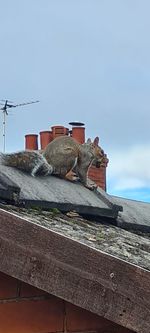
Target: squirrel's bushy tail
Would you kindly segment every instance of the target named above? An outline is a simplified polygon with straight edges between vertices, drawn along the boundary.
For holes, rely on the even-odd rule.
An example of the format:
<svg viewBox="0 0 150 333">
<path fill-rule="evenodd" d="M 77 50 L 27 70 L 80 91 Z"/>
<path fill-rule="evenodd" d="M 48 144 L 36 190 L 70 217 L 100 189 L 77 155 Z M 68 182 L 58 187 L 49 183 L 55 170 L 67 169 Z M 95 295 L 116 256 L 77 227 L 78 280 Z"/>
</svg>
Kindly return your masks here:
<svg viewBox="0 0 150 333">
<path fill-rule="evenodd" d="M 27 151 L 22 151 L 14 153 L 0 153 L 0 161 L 1 165 L 9 166 L 10 167 L 14 167 L 30 174 L 33 176 L 40 175 L 48 175 L 52 174 L 53 170 L 52 166 L 51 166 L 40 152 L 36 151 L 28 150 L 30 151 L 25 150 Z"/>
<path fill-rule="evenodd" d="M 0 151 L 0 163 L 7 166 L 17 166 L 19 163 L 18 159 L 19 160 L 18 156 L 19 158 L 21 155 L 21 160 L 25 159 L 24 158 L 24 156 L 23 152 L 13 153 L 1 153 Z"/>
</svg>

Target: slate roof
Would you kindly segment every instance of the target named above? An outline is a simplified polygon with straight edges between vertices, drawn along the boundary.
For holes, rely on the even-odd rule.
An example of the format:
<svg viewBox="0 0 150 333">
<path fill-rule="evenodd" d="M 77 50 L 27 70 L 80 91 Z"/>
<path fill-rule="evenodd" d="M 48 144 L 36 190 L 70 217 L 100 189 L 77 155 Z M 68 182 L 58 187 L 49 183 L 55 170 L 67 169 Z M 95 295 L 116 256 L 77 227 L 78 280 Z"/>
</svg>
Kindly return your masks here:
<svg viewBox="0 0 150 333">
<path fill-rule="evenodd" d="M 150 234 L 150 203 L 143 202 L 134 200 L 121 198 L 117 197 L 111 197 L 114 201 L 117 204 L 122 206 L 124 211 L 120 212 L 119 212 L 116 222 L 117 220 L 117 225 L 124 228 L 128 230 L 135 230 L 143 232 L 148 233 Z"/>
<path fill-rule="evenodd" d="M 55 176 L 39 177 L 34 178 L 14 168 L 8 167 L 1 165 L 0 168 L 0 182 L 1 186 L 0 191 L 0 197 L 4 199 L 14 199 L 14 201 L 21 205 L 22 204 L 26 206 L 38 206 L 45 208 L 51 208 L 56 207 L 63 211 L 75 210 L 80 213 L 83 214 L 100 216 L 115 217 L 118 215 L 118 211 L 123 209 L 122 207 L 117 205 L 103 190 L 99 189 L 98 191 L 94 192 L 87 189 L 79 183 L 75 183 L 54 177 Z"/>
</svg>

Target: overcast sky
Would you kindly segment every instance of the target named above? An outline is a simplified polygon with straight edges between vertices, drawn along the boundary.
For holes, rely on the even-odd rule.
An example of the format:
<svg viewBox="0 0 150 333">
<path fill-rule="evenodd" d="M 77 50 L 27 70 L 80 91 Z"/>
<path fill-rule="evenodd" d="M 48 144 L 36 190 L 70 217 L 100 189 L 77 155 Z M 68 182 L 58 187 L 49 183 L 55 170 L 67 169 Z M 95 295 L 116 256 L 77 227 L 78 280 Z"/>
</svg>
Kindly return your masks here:
<svg viewBox="0 0 150 333">
<path fill-rule="evenodd" d="M 7 118 L 7 128 L 6 145 L 7 151 L 14 151 L 24 148 L 24 135 L 28 133 L 38 133 L 42 130 L 47 130 L 51 125 L 60 124 L 67 126 L 69 121 L 79 120 L 86 124 L 86 137 L 93 137 L 99 135 L 101 143 L 110 160 L 107 172 L 108 191 L 115 194 L 143 200 L 150 201 L 150 93 L 150 0 L 144 0 L 12 0 L 0 0 L 0 45 L 1 49 L 0 58 L 0 76 L 1 82 L 0 99 L 9 99 L 15 102 L 21 102 L 39 99 L 41 103 L 16 109 Z M 2 113 L 0 119 L 0 150 L 3 150 L 2 139 Z"/>
</svg>

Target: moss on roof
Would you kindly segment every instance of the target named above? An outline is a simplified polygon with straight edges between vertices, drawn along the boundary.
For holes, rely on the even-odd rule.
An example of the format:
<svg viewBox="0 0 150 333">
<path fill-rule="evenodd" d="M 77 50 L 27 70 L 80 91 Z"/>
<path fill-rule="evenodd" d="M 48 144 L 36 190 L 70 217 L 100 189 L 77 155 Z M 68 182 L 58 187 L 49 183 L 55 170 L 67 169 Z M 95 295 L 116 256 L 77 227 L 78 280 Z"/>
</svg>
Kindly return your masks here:
<svg viewBox="0 0 150 333">
<path fill-rule="evenodd" d="M 27 209 L 13 206 L 9 205 L 1 205 L 0 207 L 25 219 L 31 222 L 40 226 L 58 233 L 95 249 L 100 250 L 107 253 L 131 263 L 139 266 L 148 270 L 150 270 L 150 240 L 149 235 L 139 234 L 133 233 L 107 223 L 107 224 L 102 221 L 97 222 L 88 220 L 84 218 L 75 212 L 69 212 L 63 215 L 58 209 L 44 210 L 38 208 L 40 207 Z"/>
</svg>

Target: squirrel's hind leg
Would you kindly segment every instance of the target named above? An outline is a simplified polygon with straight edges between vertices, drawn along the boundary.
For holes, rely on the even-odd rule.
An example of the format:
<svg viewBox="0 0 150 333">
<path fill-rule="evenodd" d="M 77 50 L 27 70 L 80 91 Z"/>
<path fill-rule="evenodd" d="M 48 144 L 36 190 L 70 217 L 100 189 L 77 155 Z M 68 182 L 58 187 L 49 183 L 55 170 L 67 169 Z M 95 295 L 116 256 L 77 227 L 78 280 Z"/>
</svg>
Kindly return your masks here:
<svg viewBox="0 0 150 333">
<path fill-rule="evenodd" d="M 41 167 L 42 163 L 37 163 L 34 167 L 31 172 L 31 176 L 34 177 L 36 176 L 36 174 Z"/>
<path fill-rule="evenodd" d="M 45 176 L 51 175 L 53 172 L 53 167 L 51 165 L 46 162 L 46 164 L 43 164 L 42 167 L 42 174 Z"/>
<path fill-rule="evenodd" d="M 39 173 L 40 174 L 46 176 L 50 174 L 52 174 L 53 170 L 52 166 L 43 158 L 45 157 L 42 157 L 42 160 L 37 162 L 36 164 L 32 170 L 31 172 L 31 176 L 34 177 Z"/>
</svg>

